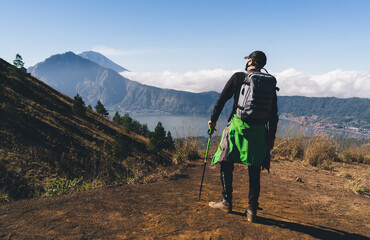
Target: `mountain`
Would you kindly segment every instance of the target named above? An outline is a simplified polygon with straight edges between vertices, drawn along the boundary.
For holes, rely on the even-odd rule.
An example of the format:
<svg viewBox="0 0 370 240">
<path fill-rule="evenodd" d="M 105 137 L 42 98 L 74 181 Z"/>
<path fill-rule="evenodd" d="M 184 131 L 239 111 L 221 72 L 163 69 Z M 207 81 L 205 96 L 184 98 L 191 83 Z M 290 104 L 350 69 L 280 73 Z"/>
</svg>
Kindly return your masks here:
<svg viewBox="0 0 370 240">
<path fill-rule="evenodd" d="M 135 134 L 124 131 L 116 124 L 85 106 L 85 114 L 75 114 L 73 110 L 73 99 L 61 93 L 44 83 L 1 59 L 0 60 L 0 192 L 0 196 L 8 196 L 13 199 L 36 196 L 41 193 L 46 185 L 58 179 L 66 178 L 71 179 L 83 177 L 84 181 L 91 181 L 98 178 L 101 183 L 111 183 L 121 176 L 130 176 L 131 172 L 128 163 L 123 164 L 124 160 L 115 153 L 117 149 L 128 158 L 145 160 L 139 162 L 133 161 L 129 164 L 146 164 L 148 169 L 157 165 L 159 157 L 147 150 L 149 140 Z M 82 58 L 85 62 L 78 62 L 80 67 L 92 66 L 99 67 L 98 65 Z M 64 58 L 71 61 L 71 54 L 65 54 Z M 141 167 L 141 172 L 147 168 Z"/>
<path fill-rule="evenodd" d="M 159 113 L 176 114 L 190 114 L 195 113 L 199 114 L 210 113 L 212 110 L 212 106 L 218 98 L 219 93 L 213 92 L 193 93 L 168 89 L 163 89 L 142 84 L 138 82 L 130 80 L 122 76 L 115 71 L 101 66 L 96 63 L 81 57 L 71 52 L 65 52 L 67 53 L 54 55 L 44 61 L 28 69 L 31 74 L 60 91 L 72 97 L 77 94 L 81 95 L 87 104 L 95 105 L 99 99 L 108 109 L 123 112 Z"/>
<path fill-rule="evenodd" d="M 130 81 L 120 75 L 115 71 L 101 66 L 96 63 L 81 57 L 71 52 L 67 52 L 63 54 L 54 55 L 42 62 L 27 70 L 33 75 L 54 88 L 72 97 L 79 93 L 87 104 L 95 104 L 99 100 L 107 105 L 112 105 L 122 101 L 122 96 L 126 95 L 127 91 L 127 85 Z"/>
<path fill-rule="evenodd" d="M 194 93 L 154 87 L 146 85 L 127 79 L 111 69 L 105 68 L 93 62 L 83 58 L 69 51 L 68 53 L 55 55 L 29 69 L 33 75 L 72 97 L 78 93 L 83 97 L 87 104 L 95 104 L 97 100 L 101 100 L 106 107 L 111 111 L 151 114 L 151 113 L 170 114 L 185 114 L 210 115 L 220 93 L 213 92 Z M 333 97 L 313 97 L 291 96 L 278 96 L 279 114 L 290 115 L 296 117 L 305 117 L 319 121 L 331 121 L 337 123 L 358 127 L 370 127 L 370 99 L 358 98 L 341 99 Z M 223 111 L 223 115 L 228 115 L 231 111 L 233 101 L 229 101 L 226 105 Z"/>
<path fill-rule="evenodd" d="M 94 62 L 106 68 L 112 69 L 113 70 L 117 72 L 130 71 L 120 66 L 109 59 L 103 55 L 99 53 L 92 51 L 86 51 L 79 54 L 78 55 L 84 58 Z"/>
<path fill-rule="evenodd" d="M 295 116 L 315 117 L 314 122 L 323 121 L 335 123 L 343 126 L 347 125 L 364 128 L 370 128 L 370 99 L 366 98 L 352 98 L 344 99 L 332 97 L 314 97 L 292 96 L 280 96 L 278 99 L 278 104 L 279 114 L 288 114 Z"/>
</svg>

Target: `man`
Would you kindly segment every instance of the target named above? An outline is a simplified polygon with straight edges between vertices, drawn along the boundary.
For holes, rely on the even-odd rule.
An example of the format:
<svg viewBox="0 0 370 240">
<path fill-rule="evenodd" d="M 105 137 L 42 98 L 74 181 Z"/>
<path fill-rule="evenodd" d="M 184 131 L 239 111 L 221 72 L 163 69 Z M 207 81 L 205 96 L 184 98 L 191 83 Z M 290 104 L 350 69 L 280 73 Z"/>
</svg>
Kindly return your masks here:
<svg viewBox="0 0 370 240">
<path fill-rule="evenodd" d="M 275 89 L 273 92 L 271 104 L 268 113 L 267 119 L 263 120 L 253 120 L 242 121 L 237 114 L 239 92 L 246 77 L 246 73 L 242 72 L 236 72 L 228 81 L 215 105 L 210 121 L 208 122 L 209 128 L 214 128 L 221 112 L 226 102 L 232 97 L 234 97 L 234 104 L 232 112 L 229 118 L 229 125 L 224 129 L 220 145 L 212 161 L 212 166 L 216 163 L 220 163 L 220 168 L 223 199 L 219 202 L 210 202 L 209 205 L 213 208 L 217 208 L 228 212 L 232 212 L 232 194 L 233 190 L 232 185 L 234 163 L 241 163 L 248 166 L 249 180 L 249 206 L 246 212 L 248 221 L 255 222 L 258 206 L 258 201 L 260 190 L 260 176 L 261 168 L 269 170 L 270 165 L 269 152 L 272 149 L 275 137 L 278 120 L 277 109 L 277 98 Z M 247 74 L 256 71 L 260 71 L 266 65 L 266 55 L 261 51 L 255 51 L 244 58 L 247 59 L 246 69 Z"/>
</svg>

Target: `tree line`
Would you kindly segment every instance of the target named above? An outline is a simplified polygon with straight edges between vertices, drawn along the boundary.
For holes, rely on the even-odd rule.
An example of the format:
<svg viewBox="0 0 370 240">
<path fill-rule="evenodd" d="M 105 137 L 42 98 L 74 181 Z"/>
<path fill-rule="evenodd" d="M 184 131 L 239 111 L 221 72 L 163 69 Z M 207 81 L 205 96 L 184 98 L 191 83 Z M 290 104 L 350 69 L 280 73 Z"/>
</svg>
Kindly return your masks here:
<svg viewBox="0 0 370 240">
<path fill-rule="evenodd" d="M 158 122 L 153 132 L 149 131 L 147 124 L 142 124 L 136 120 L 130 117 L 127 113 L 122 116 L 117 112 L 116 112 L 113 118 L 113 122 L 117 123 L 127 132 L 133 132 L 140 135 L 150 139 L 148 150 L 158 152 L 163 149 L 174 150 L 175 148 L 175 144 L 170 131 L 166 132 L 161 122 Z"/>
<path fill-rule="evenodd" d="M 153 132 L 149 131 L 147 124 L 141 124 L 136 120 L 131 118 L 128 113 L 121 116 L 117 111 L 112 120 L 116 123 L 120 125 L 125 131 L 130 132 L 134 132 L 145 137 L 150 139 L 148 150 L 158 152 L 163 149 L 174 150 L 175 148 L 175 144 L 170 131 L 166 132 L 161 122 L 158 123 Z M 92 106 L 90 105 L 86 106 L 81 96 L 78 94 L 74 96 L 72 108 L 73 113 L 78 116 L 83 117 L 86 113 L 86 109 L 89 108 L 92 110 Z M 95 111 L 104 117 L 108 117 L 109 113 L 108 112 L 102 103 L 98 100 L 95 106 Z M 24 68 L 24 63 L 23 59 L 20 54 L 17 54 L 15 59 L 13 63 L 16 68 L 21 70 L 26 73 L 26 68 Z"/>
<path fill-rule="evenodd" d="M 149 143 L 148 150 L 155 152 L 159 152 L 163 149 L 174 150 L 175 148 L 175 143 L 173 139 L 170 131 L 166 132 L 161 122 L 158 122 L 153 132 L 151 132 L 146 124 L 142 124 L 138 121 L 130 117 L 127 113 L 122 116 L 116 111 L 112 119 L 114 122 L 122 127 L 124 131 L 129 132 L 133 132 L 139 135 L 149 138 Z M 84 102 L 81 96 L 78 94 L 74 97 L 73 102 L 72 111 L 79 116 L 84 116 L 86 112 L 86 107 Z M 95 108 L 96 112 L 105 117 L 109 116 L 108 112 L 102 103 L 98 100 Z M 87 106 L 92 109 L 91 105 Z"/>
</svg>

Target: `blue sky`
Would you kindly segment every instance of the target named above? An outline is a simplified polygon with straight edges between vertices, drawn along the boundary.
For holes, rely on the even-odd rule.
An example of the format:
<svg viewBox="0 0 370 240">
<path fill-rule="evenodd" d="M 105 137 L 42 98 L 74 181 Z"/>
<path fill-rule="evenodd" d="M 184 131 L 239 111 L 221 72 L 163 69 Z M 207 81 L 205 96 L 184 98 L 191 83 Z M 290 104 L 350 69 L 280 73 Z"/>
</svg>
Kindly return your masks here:
<svg viewBox="0 0 370 240">
<path fill-rule="evenodd" d="M 226 1 L 190 0 L 184 1 L 166 0 L 98 1 L 94 0 L 64 1 L 51 0 L 15 1 L 0 0 L 0 57 L 11 62 L 18 52 L 22 55 L 27 67 L 42 61 L 51 55 L 68 51 L 79 53 L 86 50 L 97 50 L 122 66 L 134 72 L 160 72 L 167 71 L 179 73 L 194 72 L 205 70 L 220 69 L 228 70 L 242 69 L 245 64 L 244 56 L 257 49 L 265 51 L 268 57 L 268 63 L 266 68 L 274 72 L 281 72 L 292 68 L 302 73 L 314 75 L 324 74 L 334 70 L 370 72 L 369 58 L 370 54 L 370 1 L 360 0 L 348 1 L 338 0 L 334 1 L 326 0 L 237 1 L 233 0 Z"/>
</svg>

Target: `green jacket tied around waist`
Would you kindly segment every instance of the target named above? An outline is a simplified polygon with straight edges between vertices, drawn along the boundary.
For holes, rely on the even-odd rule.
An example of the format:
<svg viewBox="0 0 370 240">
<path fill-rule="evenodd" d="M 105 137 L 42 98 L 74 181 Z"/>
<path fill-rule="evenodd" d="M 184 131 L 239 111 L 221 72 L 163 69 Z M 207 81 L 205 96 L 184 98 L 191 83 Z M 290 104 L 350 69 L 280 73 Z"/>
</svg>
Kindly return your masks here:
<svg viewBox="0 0 370 240">
<path fill-rule="evenodd" d="M 212 165 L 218 162 L 227 161 L 232 161 L 235 163 L 240 163 L 244 164 L 248 166 L 259 166 L 263 164 L 266 158 L 267 149 L 266 130 L 265 126 L 262 124 L 251 126 L 244 122 L 235 114 L 231 120 L 226 128 L 224 129 L 220 143 L 220 144 L 212 160 Z"/>
</svg>

